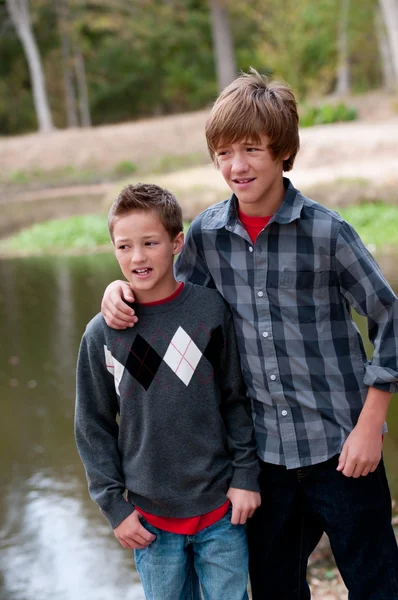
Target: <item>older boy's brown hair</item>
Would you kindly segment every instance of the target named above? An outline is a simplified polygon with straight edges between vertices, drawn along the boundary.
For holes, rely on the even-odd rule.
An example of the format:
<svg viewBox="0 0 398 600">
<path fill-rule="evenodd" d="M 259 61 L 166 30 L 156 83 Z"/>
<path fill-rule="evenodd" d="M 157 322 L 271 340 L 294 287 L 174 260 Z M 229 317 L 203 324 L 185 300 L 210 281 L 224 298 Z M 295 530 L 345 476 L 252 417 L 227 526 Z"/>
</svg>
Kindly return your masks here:
<svg viewBox="0 0 398 600">
<path fill-rule="evenodd" d="M 165 189 L 153 184 L 143 184 L 139 183 L 135 185 L 127 185 L 120 193 L 111 206 L 108 215 L 108 228 L 113 242 L 113 230 L 115 218 L 123 215 L 135 210 L 155 211 L 172 241 L 183 229 L 183 220 L 181 207 L 172 193 Z"/>
<path fill-rule="evenodd" d="M 259 74 L 255 69 L 251 68 L 249 73 L 243 73 L 221 92 L 214 105 L 206 124 L 206 139 L 211 158 L 215 160 L 216 151 L 223 146 L 243 140 L 259 144 L 261 133 L 269 137 L 269 148 L 275 160 L 279 160 L 283 156 L 289 155 L 289 159 L 283 160 L 283 170 L 288 171 L 292 169 L 295 158 L 299 148 L 298 116 L 296 100 L 292 91 L 287 84 L 276 81 L 269 81 L 266 77 Z"/>
</svg>

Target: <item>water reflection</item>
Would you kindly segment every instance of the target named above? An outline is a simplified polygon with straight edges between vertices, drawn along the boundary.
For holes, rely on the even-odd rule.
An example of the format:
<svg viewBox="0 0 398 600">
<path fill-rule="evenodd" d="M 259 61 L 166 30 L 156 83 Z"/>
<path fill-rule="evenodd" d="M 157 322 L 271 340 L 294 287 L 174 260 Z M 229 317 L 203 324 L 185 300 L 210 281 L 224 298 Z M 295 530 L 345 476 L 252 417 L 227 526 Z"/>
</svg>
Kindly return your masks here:
<svg viewBox="0 0 398 600">
<path fill-rule="evenodd" d="M 0 391 L 2 402 L 2 417 L 0 424 L 0 599 L 6 600 L 107 600 L 121 596 L 129 600 L 140 600 L 144 597 L 132 564 L 132 554 L 120 547 L 96 506 L 88 497 L 86 479 L 76 451 L 73 436 L 73 422 L 75 383 L 75 368 L 78 345 L 86 323 L 98 310 L 104 287 L 112 279 L 119 276 L 119 269 L 112 254 L 81 257 L 0 261 L 1 290 L 0 295 Z M 395 459 L 398 449 L 398 406 L 395 402 L 389 415 L 390 432 L 385 441 L 386 464 L 393 494 L 398 499 L 398 466 Z M 398 290 L 398 273 L 389 276 Z M 364 321 L 358 321 L 365 336 Z"/>
<path fill-rule="evenodd" d="M 9 512 L 7 518 L 9 543 L 2 543 L 3 583 L 4 588 L 2 598 L 48 600 L 55 598 L 69 600 L 108 600 L 115 596 L 115 592 L 123 594 L 125 598 L 144 599 L 140 584 L 132 582 L 132 568 L 123 562 L 123 556 L 116 545 L 110 544 L 108 527 L 87 514 L 81 499 L 75 496 L 80 486 L 78 481 L 71 479 L 65 483 L 56 480 L 52 473 L 36 473 L 22 485 L 18 493 L 11 487 L 7 501 Z"/>
</svg>

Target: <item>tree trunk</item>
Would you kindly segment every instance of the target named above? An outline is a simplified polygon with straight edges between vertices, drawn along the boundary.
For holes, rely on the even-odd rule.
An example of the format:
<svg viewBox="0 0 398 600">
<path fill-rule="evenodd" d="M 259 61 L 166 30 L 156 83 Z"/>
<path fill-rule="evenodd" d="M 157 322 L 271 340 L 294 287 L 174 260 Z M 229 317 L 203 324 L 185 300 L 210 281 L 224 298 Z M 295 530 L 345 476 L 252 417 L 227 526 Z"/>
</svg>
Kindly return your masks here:
<svg viewBox="0 0 398 600">
<path fill-rule="evenodd" d="M 394 74 L 393 87 L 398 88 L 398 5 L 397 0 L 379 0 L 380 2 L 381 13 L 383 17 L 388 40 L 392 65 Z"/>
<path fill-rule="evenodd" d="M 375 28 L 377 36 L 380 54 L 383 78 L 383 86 L 386 91 L 392 91 L 394 86 L 394 71 L 391 56 L 389 43 L 387 38 L 384 24 L 379 4 L 375 9 L 375 13 L 374 17 L 375 21 Z"/>
<path fill-rule="evenodd" d="M 87 82 L 86 77 L 84 58 L 80 49 L 77 43 L 75 43 L 75 67 L 79 98 L 80 122 L 83 127 L 91 127 L 91 119 L 89 103 Z"/>
<path fill-rule="evenodd" d="M 7 7 L 12 21 L 23 47 L 28 64 L 33 93 L 34 104 L 39 128 L 40 132 L 47 132 L 52 131 L 54 127 L 48 102 L 43 71 L 39 52 L 31 25 L 29 11 L 28 0 L 6 0 Z"/>
<path fill-rule="evenodd" d="M 74 79 L 73 62 L 71 51 L 70 21 L 68 11 L 67 0 L 59 0 L 55 4 L 57 15 L 61 44 L 65 98 L 66 121 L 68 128 L 78 126 L 78 119 Z"/>
<path fill-rule="evenodd" d="M 215 54 L 217 78 L 219 91 L 223 90 L 236 76 L 236 68 L 234 50 L 231 30 L 227 10 L 223 0 L 209 0 L 209 4 L 210 8 L 213 44 Z"/>
<path fill-rule="evenodd" d="M 340 13 L 338 31 L 338 58 L 337 79 L 335 93 L 337 95 L 343 96 L 348 94 L 350 90 L 350 75 L 348 53 L 348 19 L 350 3 L 350 0 L 340 0 Z"/>
</svg>

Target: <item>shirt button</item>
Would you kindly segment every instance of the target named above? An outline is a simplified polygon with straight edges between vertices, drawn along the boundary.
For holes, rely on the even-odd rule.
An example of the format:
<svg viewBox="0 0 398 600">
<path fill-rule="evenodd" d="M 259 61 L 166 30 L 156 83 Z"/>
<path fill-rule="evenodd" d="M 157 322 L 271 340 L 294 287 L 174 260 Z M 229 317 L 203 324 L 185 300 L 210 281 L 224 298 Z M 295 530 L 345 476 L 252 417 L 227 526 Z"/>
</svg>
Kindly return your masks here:
<svg viewBox="0 0 398 600">
<path fill-rule="evenodd" d="M 262 335 L 264 338 L 267 338 L 269 334 L 267 333 L 269 332 L 263 332 Z"/>
<path fill-rule="evenodd" d="M 287 416 L 288 413 L 287 410 L 282 410 L 281 414 L 283 415 L 281 416 Z"/>
<path fill-rule="evenodd" d="M 261 291 L 258 292 L 258 297 L 263 297 L 264 293 Z"/>
<path fill-rule="evenodd" d="M 253 252 L 253 247 L 251 246 L 249 246 L 249 252 Z"/>
<path fill-rule="evenodd" d="M 275 375 L 271 375 L 270 378 L 273 382 L 274 381 L 276 380 L 276 376 Z"/>
</svg>

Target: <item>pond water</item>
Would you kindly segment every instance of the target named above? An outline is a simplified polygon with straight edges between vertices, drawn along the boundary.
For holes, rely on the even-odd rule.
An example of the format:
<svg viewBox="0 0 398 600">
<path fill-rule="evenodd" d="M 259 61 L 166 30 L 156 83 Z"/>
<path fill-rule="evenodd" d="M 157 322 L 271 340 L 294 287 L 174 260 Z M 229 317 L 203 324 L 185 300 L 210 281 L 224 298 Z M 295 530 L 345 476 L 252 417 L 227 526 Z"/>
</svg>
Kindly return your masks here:
<svg viewBox="0 0 398 600">
<path fill-rule="evenodd" d="M 1 290 L 0 295 L 0 388 L 2 412 L 0 429 L 0 599 L 5 600 L 110 600 L 118 596 L 131 600 L 143 600 L 144 596 L 133 566 L 131 551 L 122 550 L 95 504 L 88 497 L 85 475 L 75 447 L 73 429 L 76 355 L 85 325 L 98 310 L 104 288 L 111 280 L 120 276 L 113 254 L 82 257 L 38 258 L 0 261 Z M 398 398 L 394 398 L 389 414 L 389 432 L 385 441 L 385 460 L 393 496 L 398 499 Z M 383 267 L 394 288 L 398 291 L 398 273 L 396 257 Z M 359 326 L 366 338 L 364 322 L 358 319 Z"/>
</svg>

